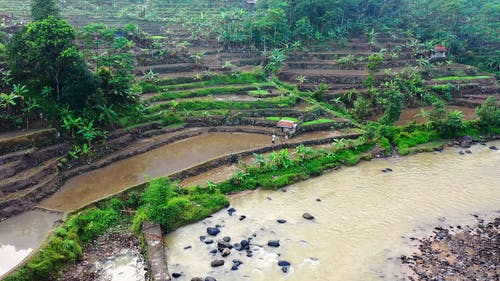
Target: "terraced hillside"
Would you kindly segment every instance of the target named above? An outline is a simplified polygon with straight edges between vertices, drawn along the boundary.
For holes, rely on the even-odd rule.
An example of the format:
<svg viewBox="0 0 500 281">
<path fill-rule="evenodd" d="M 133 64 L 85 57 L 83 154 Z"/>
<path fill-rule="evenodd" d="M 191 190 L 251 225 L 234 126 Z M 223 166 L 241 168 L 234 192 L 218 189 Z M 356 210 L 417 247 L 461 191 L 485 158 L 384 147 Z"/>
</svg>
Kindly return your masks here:
<svg viewBox="0 0 500 281">
<path fill-rule="evenodd" d="M 153 34 L 160 34 L 166 27 L 177 25 L 180 13 L 184 16 L 204 14 L 217 13 L 230 7 L 241 7 L 243 2 L 234 0 L 224 1 L 168 1 L 158 0 L 142 1 L 120 0 L 87 1 L 67 0 L 59 1 L 63 17 L 70 21 L 74 25 L 78 27 L 84 26 L 93 23 L 103 23 L 111 26 L 124 25 L 130 23 L 138 24 L 143 29 L 147 32 Z M 30 18 L 30 9 L 29 5 L 30 1 L 2 0 L 0 3 L 0 7 L 3 11 L 7 11 L 18 21 L 27 22 Z"/>
<path fill-rule="evenodd" d="M 402 37 L 400 38 L 380 38 L 377 45 L 370 45 L 367 38 L 355 38 L 351 39 L 342 47 L 332 48 L 328 50 L 309 52 L 301 52 L 291 53 L 282 71 L 280 71 L 279 76 L 282 80 L 301 85 L 302 89 L 312 89 L 319 83 L 327 83 L 332 90 L 337 91 L 363 88 L 362 84 L 370 72 L 367 66 L 370 62 L 370 56 L 377 54 L 382 55 L 382 60 L 378 65 L 374 73 L 377 80 L 382 80 L 386 74 L 383 70 L 389 70 L 396 72 L 405 67 L 415 66 L 417 64 L 415 47 L 409 44 L 412 42 L 411 38 Z"/>
</svg>

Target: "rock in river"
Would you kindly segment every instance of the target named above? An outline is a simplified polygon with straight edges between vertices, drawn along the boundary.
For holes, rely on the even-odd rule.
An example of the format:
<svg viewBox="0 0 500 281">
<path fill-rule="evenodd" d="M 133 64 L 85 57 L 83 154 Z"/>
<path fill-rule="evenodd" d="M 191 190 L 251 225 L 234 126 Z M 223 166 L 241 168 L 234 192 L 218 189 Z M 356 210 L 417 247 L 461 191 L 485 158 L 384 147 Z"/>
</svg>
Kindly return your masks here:
<svg viewBox="0 0 500 281">
<path fill-rule="evenodd" d="M 281 224 L 286 223 L 286 220 L 284 219 L 278 219 L 277 222 Z"/>
<path fill-rule="evenodd" d="M 222 251 L 222 249 L 227 248 L 232 249 L 233 247 L 233 245 L 229 242 L 225 242 L 227 241 L 220 239 L 222 240 L 218 240 L 217 244 L 217 248 Z"/>
<path fill-rule="evenodd" d="M 283 260 L 279 261 L 278 260 L 278 265 L 281 266 L 289 266 L 291 265 L 290 262 Z"/>
<path fill-rule="evenodd" d="M 235 211 L 236 213 L 236 209 L 231 207 L 231 209 L 230 207 L 227 211 L 230 216 L 232 216 Z"/>
<path fill-rule="evenodd" d="M 210 235 L 214 236 L 218 234 L 221 231 L 218 228 L 214 227 L 208 227 L 207 229 L 207 233 Z"/>
<path fill-rule="evenodd" d="M 228 248 L 224 248 L 222 251 L 221 255 L 223 256 L 221 257 L 226 257 L 230 255 L 231 254 L 231 250 Z"/>
<path fill-rule="evenodd" d="M 273 247 L 279 247 L 280 245 L 280 244 L 279 240 L 269 240 L 268 242 L 268 246 Z"/>
<path fill-rule="evenodd" d="M 211 262 L 211 266 L 214 267 L 218 267 L 224 265 L 225 261 L 223 260 L 214 260 Z"/>
<path fill-rule="evenodd" d="M 310 220 L 314 220 L 312 219 L 316 218 L 309 213 L 307 212 L 302 215 L 304 219 Z"/>
<path fill-rule="evenodd" d="M 206 277 L 204 281 L 218 281 L 213 277 L 207 276 L 209 277 Z"/>
</svg>

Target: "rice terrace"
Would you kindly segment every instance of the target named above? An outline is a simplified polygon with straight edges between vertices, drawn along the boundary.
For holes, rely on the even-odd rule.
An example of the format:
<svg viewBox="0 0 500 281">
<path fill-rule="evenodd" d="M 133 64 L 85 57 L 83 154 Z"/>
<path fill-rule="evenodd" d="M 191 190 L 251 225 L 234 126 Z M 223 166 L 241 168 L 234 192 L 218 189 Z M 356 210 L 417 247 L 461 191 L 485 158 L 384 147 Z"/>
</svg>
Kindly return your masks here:
<svg viewBox="0 0 500 281">
<path fill-rule="evenodd" d="M 0 0 L 0 279 L 8 281 L 35 280 L 122 280 L 127 281 L 166 280 L 192 281 L 285 280 L 369 281 L 384 280 L 500 280 L 500 44 L 498 40 L 500 5 L 498 1 L 420 0 L 240 0 Z"/>
</svg>

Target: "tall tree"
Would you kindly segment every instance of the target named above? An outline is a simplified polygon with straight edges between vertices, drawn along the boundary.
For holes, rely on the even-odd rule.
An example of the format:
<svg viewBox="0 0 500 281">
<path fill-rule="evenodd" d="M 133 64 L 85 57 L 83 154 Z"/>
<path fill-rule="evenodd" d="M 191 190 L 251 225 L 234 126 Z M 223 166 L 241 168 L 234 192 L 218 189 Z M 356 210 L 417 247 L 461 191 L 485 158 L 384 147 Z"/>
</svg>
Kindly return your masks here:
<svg viewBox="0 0 500 281">
<path fill-rule="evenodd" d="M 31 3 L 31 14 L 34 19 L 36 21 L 44 19 L 50 16 L 59 17 L 59 9 L 58 9 L 54 0 L 32 0 Z"/>
<path fill-rule="evenodd" d="M 75 109 L 80 109 L 85 106 L 89 95 L 97 89 L 98 81 L 94 75 L 90 72 L 80 52 L 74 42 L 75 38 L 75 30 L 64 20 L 49 15 L 47 18 L 29 23 L 19 32 L 14 35 L 8 47 L 11 70 L 14 77 L 30 87 L 34 95 L 45 93 L 40 97 L 56 104 L 68 104 Z"/>
</svg>

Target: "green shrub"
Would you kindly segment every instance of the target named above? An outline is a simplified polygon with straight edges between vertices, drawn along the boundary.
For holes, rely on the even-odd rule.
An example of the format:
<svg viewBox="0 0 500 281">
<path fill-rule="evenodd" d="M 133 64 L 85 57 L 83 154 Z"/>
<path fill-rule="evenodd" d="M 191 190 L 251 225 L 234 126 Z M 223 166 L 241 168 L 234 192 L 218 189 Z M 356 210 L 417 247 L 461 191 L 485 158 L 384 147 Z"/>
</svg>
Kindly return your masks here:
<svg viewBox="0 0 500 281">
<path fill-rule="evenodd" d="M 492 77 L 483 75 L 481 76 L 452 76 L 442 77 L 434 79 L 431 80 L 435 81 L 465 81 L 477 79 L 488 79 Z"/>
<path fill-rule="evenodd" d="M 398 148 L 398 152 L 401 154 L 408 154 L 409 152 L 408 148 L 413 147 L 419 144 L 426 143 L 439 137 L 436 131 L 430 130 L 416 130 L 410 133 L 405 131 L 401 132 L 394 137 L 394 142 Z"/>
<path fill-rule="evenodd" d="M 387 155 L 391 154 L 391 152 L 392 148 L 390 143 L 388 139 L 387 138 L 382 136 L 382 137 L 379 138 L 379 142 L 380 146 L 384 149 L 384 153 Z"/>
<path fill-rule="evenodd" d="M 476 114 L 478 115 L 480 122 L 481 125 L 485 127 L 491 126 L 494 127 L 500 127 L 500 108 L 497 104 L 496 102 L 496 98 L 492 96 L 491 96 L 487 98 L 487 99 L 481 106 L 476 109 Z"/>
<path fill-rule="evenodd" d="M 197 189 L 190 192 L 188 190 L 178 188 L 175 183 L 169 181 L 167 177 L 153 180 L 143 194 L 144 212 L 140 214 L 141 218 L 145 218 L 148 220 L 159 223 L 169 231 L 174 230 L 183 225 L 197 221 L 201 219 L 229 204 L 227 198 L 219 192 L 212 193 L 211 190 L 203 190 Z M 135 225 L 140 222 L 135 221 Z"/>
<path fill-rule="evenodd" d="M 142 81 L 137 84 L 141 87 L 140 88 L 142 93 L 153 93 L 158 92 L 161 90 L 160 87 L 153 83 L 144 81 Z"/>
<path fill-rule="evenodd" d="M 455 110 L 448 113 L 446 121 L 443 123 L 440 129 L 442 136 L 447 137 L 452 137 L 460 135 L 464 130 L 466 128 L 464 122 L 463 118 L 463 114 L 461 111 Z"/>
</svg>

